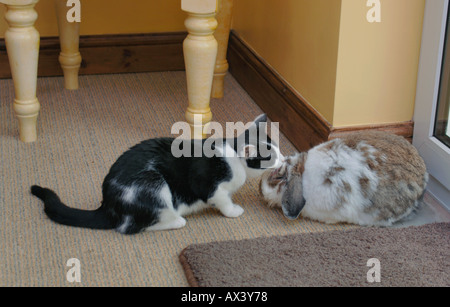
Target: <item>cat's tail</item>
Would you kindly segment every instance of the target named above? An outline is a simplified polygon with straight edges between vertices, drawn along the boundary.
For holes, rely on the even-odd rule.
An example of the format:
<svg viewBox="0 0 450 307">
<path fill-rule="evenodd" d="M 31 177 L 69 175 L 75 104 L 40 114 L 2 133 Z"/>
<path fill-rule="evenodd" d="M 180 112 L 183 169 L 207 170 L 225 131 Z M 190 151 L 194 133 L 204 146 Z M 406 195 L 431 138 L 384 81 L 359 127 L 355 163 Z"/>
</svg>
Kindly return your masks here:
<svg viewBox="0 0 450 307">
<path fill-rule="evenodd" d="M 56 193 L 49 189 L 34 185 L 31 188 L 31 193 L 42 200 L 44 203 L 44 211 L 49 218 L 55 222 L 63 225 L 86 228 L 97 229 L 111 229 L 115 228 L 115 223 L 107 214 L 103 206 L 93 211 L 82 210 L 74 208 L 71 208 L 62 203 Z"/>
</svg>

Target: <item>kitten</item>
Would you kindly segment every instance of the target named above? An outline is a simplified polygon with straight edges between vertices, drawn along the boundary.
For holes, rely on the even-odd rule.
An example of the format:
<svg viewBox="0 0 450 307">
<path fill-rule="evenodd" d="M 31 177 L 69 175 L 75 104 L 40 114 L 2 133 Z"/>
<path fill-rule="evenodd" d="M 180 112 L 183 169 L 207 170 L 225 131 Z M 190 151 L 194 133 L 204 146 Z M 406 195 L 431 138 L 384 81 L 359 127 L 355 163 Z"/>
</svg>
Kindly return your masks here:
<svg viewBox="0 0 450 307">
<path fill-rule="evenodd" d="M 265 114 L 258 117 L 242 135 L 233 139 L 216 139 L 209 148 L 214 154 L 211 158 L 204 155 L 200 157 L 189 156 L 174 157 L 172 149 L 175 139 L 169 138 L 150 139 L 139 144 L 126 151 L 112 166 L 103 183 L 102 190 L 103 198 L 102 205 L 97 210 L 89 211 L 71 208 L 63 204 L 59 198 L 52 190 L 36 186 L 31 186 L 31 193 L 44 201 L 44 211 L 51 220 L 64 225 L 96 229 L 114 229 L 123 234 L 133 234 L 146 230 L 165 230 L 182 228 L 186 223 L 185 216 L 209 206 L 215 207 L 226 217 L 235 218 L 244 213 L 243 208 L 232 202 L 231 195 L 243 185 L 248 177 L 260 176 L 268 168 L 281 166 L 281 155 L 278 148 L 259 126 L 266 124 L 267 118 Z M 191 147 L 191 152 L 197 152 L 199 146 L 203 146 L 206 140 L 200 141 L 189 140 L 180 144 Z M 264 146 L 267 154 L 262 154 Z"/>
</svg>

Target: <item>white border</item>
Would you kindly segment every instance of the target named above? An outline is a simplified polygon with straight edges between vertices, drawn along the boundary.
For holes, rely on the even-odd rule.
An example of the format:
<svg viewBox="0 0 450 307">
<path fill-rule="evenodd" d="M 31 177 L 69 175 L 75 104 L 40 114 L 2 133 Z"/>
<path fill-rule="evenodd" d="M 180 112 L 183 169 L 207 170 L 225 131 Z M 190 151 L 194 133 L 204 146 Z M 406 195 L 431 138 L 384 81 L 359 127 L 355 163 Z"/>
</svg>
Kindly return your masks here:
<svg viewBox="0 0 450 307">
<path fill-rule="evenodd" d="M 421 53 L 419 67 L 415 111 L 414 120 L 415 124 L 414 135 L 414 144 L 426 162 L 428 171 L 430 174 L 430 181 L 428 187 L 429 192 L 446 206 L 450 211 L 450 149 L 444 145 L 433 136 L 434 125 L 439 91 L 439 85 L 445 38 L 445 33 L 449 0 L 426 0 Z"/>
</svg>

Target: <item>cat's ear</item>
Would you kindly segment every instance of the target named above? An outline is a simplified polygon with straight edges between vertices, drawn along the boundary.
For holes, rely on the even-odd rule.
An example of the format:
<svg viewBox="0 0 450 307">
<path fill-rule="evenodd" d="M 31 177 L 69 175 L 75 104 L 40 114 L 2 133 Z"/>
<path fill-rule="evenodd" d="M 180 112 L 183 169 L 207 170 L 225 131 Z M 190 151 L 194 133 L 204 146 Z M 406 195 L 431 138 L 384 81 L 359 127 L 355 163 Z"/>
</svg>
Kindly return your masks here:
<svg viewBox="0 0 450 307">
<path fill-rule="evenodd" d="M 257 150 L 256 146 L 252 145 L 245 145 L 242 149 L 239 154 L 239 156 L 247 159 L 248 158 L 258 157 L 257 156 Z"/>
<path fill-rule="evenodd" d="M 266 114 L 262 114 L 255 118 L 255 119 L 252 123 L 248 129 L 248 130 L 259 131 L 259 130 L 261 127 L 265 127 L 264 125 L 260 125 L 262 122 L 262 124 L 267 123 L 267 116 Z"/>
<path fill-rule="evenodd" d="M 259 127 L 259 124 L 262 123 L 267 123 L 267 116 L 266 114 L 262 114 L 258 116 L 253 122 L 256 126 L 257 127 Z"/>
<path fill-rule="evenodd" d="M 302 177 L 301 175 L 294 175 L 296 176 L 291 176 L 288 180 L 287 186 L 285 191 L 282 197 L 282 209 L 285 216 L 289 219 L 293 220 L 297 219 L 301 212 L 306 202 L 303 196 Z"/>
<path fill-rule="evenodd" d="M 265 131 L 266 125 L 263 124 L 267 124 L 267 115 L 265 114 L 261 114 L 256 118 L 246 130 L 245 135 L 249 136 L 248 135 L 253 133 L 253 136 L 256 137 L 256 134 L 259 133 L 260 128 L 261 129 L 264 129 Z"/>
</svg>

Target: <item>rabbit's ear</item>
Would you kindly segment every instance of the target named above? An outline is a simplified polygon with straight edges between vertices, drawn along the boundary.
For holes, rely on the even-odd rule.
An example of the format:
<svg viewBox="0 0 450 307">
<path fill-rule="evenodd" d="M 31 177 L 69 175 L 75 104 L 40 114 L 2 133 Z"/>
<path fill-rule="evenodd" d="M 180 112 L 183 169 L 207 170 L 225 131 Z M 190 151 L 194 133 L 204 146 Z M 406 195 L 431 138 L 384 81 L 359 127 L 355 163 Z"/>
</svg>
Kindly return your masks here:
<svg viewBox="0 0 450 307">
<path fill-rule="evenodd" d="M 306 202 L 303 196 L 302 180 L 302 176 L 295 175 L 289 178 L 286 190 L 283 195 L 282 200 L 282 209 L 285 216 L 289 219 L 293 220 L 297 219 Z"/>
</svg>

